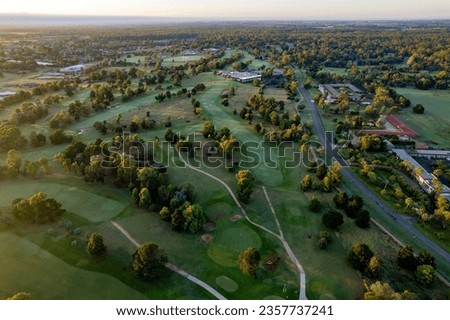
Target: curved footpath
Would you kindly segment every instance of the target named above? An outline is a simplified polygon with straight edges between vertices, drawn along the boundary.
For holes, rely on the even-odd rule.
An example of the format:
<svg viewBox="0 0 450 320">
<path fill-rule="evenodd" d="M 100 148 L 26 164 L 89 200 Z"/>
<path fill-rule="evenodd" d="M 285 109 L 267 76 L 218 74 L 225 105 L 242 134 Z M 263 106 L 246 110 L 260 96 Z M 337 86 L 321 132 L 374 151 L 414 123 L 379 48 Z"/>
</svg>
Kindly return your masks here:
<svg viewBox="0 0 450 320">
<path fill-rule="evenodd" d="M 165 267 L 174 272 L 182 276 L 188 280 L 202 287 L 218 299 L 221 300 L 228 300 L 216 290 L 201 280 L 193 276 L 185 271 L 180 269 L 174 265 L 170 263 L 165 263 Z M 121 225 L 114 221 L 110 221 L 113 226 L 117 229 L 132 243 L 138 248 L 140 244 L 121 226 Z"/>
<path fill-rule="evenodd" d="M 236 204 L 247 221 L 253 225 L 265 231 L 280 240 L 284 247 L 287 254 L 292 261 L 295 265 L 299 272 L 299 300 L 307 300 L 306 291 L 306 278 L 304 270 L 302 266 L 296 257 L 283 235 L 280 224 L 277 217 L 266 191 L 265 187 L 263 185 L 263 189 L 265 196 L 276 222 L 277 228 L 280 234 L 277 234 L 263 226 L 256 223 L 251 220 L 248 216 L 245 210 L 240 203 L 231 188 L 227 185 L 225 181 L 210 174 L 204 171 L 194 167 L 185 162 L 182 158 L 180 158 L 185 164 L 189 168 L 193 170 L 203 174 L 215 180 L 224 186 Z"/>
</svg>

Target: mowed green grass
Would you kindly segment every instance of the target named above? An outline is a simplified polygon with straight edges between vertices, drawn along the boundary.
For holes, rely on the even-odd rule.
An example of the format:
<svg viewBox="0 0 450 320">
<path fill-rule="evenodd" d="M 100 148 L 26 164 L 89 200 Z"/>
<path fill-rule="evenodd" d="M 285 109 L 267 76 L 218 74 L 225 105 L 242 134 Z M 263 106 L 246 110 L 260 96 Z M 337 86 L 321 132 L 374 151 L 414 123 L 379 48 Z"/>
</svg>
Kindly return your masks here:
<svg viewBox="0 0 450 320">
<path fill-rule="evenodd" d="M 1 183 L 0 206 L 9 206 L 13 200 L 17 198 L 26 198 L 38 192 L 42 191 L 46 193 L 48 197 L 53 198 L 62 203 L 64 209 L 88 220 L 92 222 L 98 222 L 111 219 L 121 213 L 126 206 L 126 204 L 110 199 L 70 186 L 54 183 L 37 181 L 33 182 L 17 182 L 13 184 L 5 183 Z"/>
<path fill-rule="evenodd" d="M 397 116 L 407 124 L 420 135 L 419 139 L 439 148 L 446 149 L 450 148 L 450 90 L 420 90 L 412 88 L 394 88 L 398 93 L 403 95 L 411 101 L 412 106 L 399 113 Z M 425 107 L 425 113 L 421 115 L 412 113 L 412 107 L 420 103 Z"/>
<path fill-rule="evenodd" d="M 29 292 L 34 299 L 146 299 L 144 295 L 112 277 L 101 273 L 86 271 L 71 265 L 63 261 L 29 241 L 9 232 L 0 232 L 0 239 L 0 286 L 1 292 L 7 295 L 11 295 L 21 291 Z"/>
<path fill-rule="evenodd" d="M 163 59 L 163 65 L 167 67 L 174 66 L 183 65 L 190 62 L 199 60 L 204 56 L 199 54 L 200 55 L 184 55 L 169 57 Z"/>
</svg>

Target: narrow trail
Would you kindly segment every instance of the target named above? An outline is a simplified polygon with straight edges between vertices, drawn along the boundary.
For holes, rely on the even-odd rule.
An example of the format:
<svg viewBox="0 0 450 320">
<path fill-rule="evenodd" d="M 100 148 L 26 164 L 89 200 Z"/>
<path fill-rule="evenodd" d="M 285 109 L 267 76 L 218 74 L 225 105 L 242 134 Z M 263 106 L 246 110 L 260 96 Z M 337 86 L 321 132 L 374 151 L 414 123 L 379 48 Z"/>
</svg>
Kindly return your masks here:
<svg viewBox="0 0 450 320">
<path fill-rule="evenodd" d="M 174 272 L 182 276 L 188 280 L 200 286 L 206 290 L 218 299 L 221 300 L 228 300 L 216 290 L 201 280 L 195 277 L 183 270 L 179 268 L 171 263 L 165 263 L 165 267 Z M 134 245 L 138 248 L 140 244 L 137 240 L 132 237 L 121 225 L 114 221 L 110 221 L 112 225 Z"/>
<path fill-rule="evenodd" d="M 265 231 L 275 237 L 281 240 L 281 236 L 277 234 L 265 227 L 261 225 L 256 223 L 249 218 L 245 210 L 240 203 L 231 188 L 222 180 L 204 171 L 194 167 L 190 165 L 181 158 L 180 158 L 185 164 L 187 167 L 193 170 L 203 174 L 215 180 L 224 186 L 240 210 L 242 214 L 249 223 Z"/>
<path fill-rule="evenodd" d="M 281 229 L 281 226 L 266 191 L 263 185 L 263 190 L 267 200 L 270 208 L 274 216 L 278 231 L 281 233 L 277 234 L 263 226 L 252 221 L 249 217 L 232 190 L 225 181 L 210 174 L 200 169 L 194 167 L 190 165 L 181 158 L 180 158 L 185 164 L 189 168 L 193 170 L 203 174 L 213 179 L 219 183 L 224 186 L 247 221 L 251 224 L 263 230 L 277 238 L 282 243 L 285 250 L 289 257 L 295 265 L 299 272 L 299 285 L 300 283 L 299 298 L 301 300 L 307 300 L 306 291 L 306 278 L 304 270 L 302 266 L 296 257 L 289 245 L 285 239 Z"/>
</svg>

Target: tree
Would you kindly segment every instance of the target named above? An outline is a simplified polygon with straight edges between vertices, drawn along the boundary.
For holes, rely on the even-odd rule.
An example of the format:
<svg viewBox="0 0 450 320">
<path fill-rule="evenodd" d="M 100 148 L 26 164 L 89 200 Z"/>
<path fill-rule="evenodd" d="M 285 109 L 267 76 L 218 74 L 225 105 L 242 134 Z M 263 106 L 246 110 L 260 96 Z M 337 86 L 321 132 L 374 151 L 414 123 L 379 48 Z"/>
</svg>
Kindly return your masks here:
<svg viewBox="0 0 450 320">
<path fill-rule="evenodd" d="M 193 205 L 188 204 L 182 213 L 185 220 L 184 225 L 184 230 L 188 230 L 190 232 L 194 234 L 197 233 L 202 230 L 203 226 L 206 221 L 205 215 L 203 210 L 201 206 L 197 204 Z"/>
<path fill-rule="evenodd" d="M 171 219 L 171 213 L 168 207 L 164 207 L 160 210 L 159 214 L 162 220 L 163 219 L 165 221 L 170 221 Z"/>
<path fill-rule="evenodd" d="M 417 263 L 419 266 L 422 265 L 430 265 L 434 268 L 436 268 L 435 259 L 430 253 L 424 250 L 420 252 L 417 258 Z"/>
<path fill-rule="evenodd" d="M 345 91 L 341 91 L 343 92 L 340 92 L 337 101 L 338 99 L 338 105 L 337 103 L 338 110 L 342 111 L 344 113 L 349 109 L 350 101 L 350 99 L 348 95 Z"/>
<path fill-rule="evenodd" d="M 334 185 L 336 185 L 340 183 L 342 179 L 341 167 L 337 161 L 333 161 L 333 163 L 327 175 L 331 180 Z"/>
<path fill-rule="evenodd" d="M 370 214 L 367 210 L 363 210 L 359 212 L 358 212 L 356 216 L 355 222 L 357 226 L 363 229 L 367 229 L 370 225 L 370 218 L 371 220 Z"/>
<path fill-rule="evenodd" d="M 318 242 L 318 244 L 319 248 L 325 250 L 330 243 L 332 242 L 332 238 L 327 231 L 323 231 L 319 233 Z"/>
<path fill-rule="evenodd" d="M 151 203 L 151 198 L 150 193 L 148 189 L 144 187 L 144 188 L 141 189 L 139 195 L 139 205 L 140 207 L 148 209 L 150 207 Z"/>
<path fill-rule="evenodd" d="M 420 284 L 427 287 L 427 286 L 431 286 L 435 279 L 435 269 L 430 265 L 422 265 L 418 266 L 416 271 L 415 274 L 416 278 Z"/>
<path fill-rule="evenodd" d="M 413 107 L 413 112 L 417 114 L 423 114 L 425 110 L 424 106 L 421 104 L 417 104 L 417 105 Z"/>
<path fill-rule="evenodd" d="M 361 211 L 362 208 L 364 203 L 363 199 L 359 196 L 352 195 L 349 199 L 348 198 L 347 204 L 344 210 L 348 217 L 352 218 L 356 218 L 357 214 Z"/>
<path fill-rule="evenodd" d="M 31 294 L 27 292 L 18 292 L 12 296 L 7 298 L 7 300 L 30 300 L 31 298 Z"/>
<path fill-rule="evenodd" d="M 164 250 L 159 249 L 158 245 L 151 242 L 147 242 L 139 246 L 137 250 L 133 255 L 133 268 L 137 276 L 142 279 L 147 281 L 151 281 L 156 279 L 160 276 L 164 269 L 165 264 L 168 262 L 168 257 Z"/>
<path fill-rule="evenodd" d="M 378 274 L 380 263 L 377 257 L 373 255 L 369 261 L 366 271 L 366 275 L 372 278 L 375 278 Z"/>
<path fill-rule="evenodd" d="M 405 246 L 400 249 L 398 253 L 397 260 L 398 263 L 400 267 L 406 269 L 414 271 L 417 267 L 417 260 L 414 254 L 413 249 L 409 246 Z"/>
<path fill-rule="evenodd" d="M 13 149 L 20 150 L 25 146 L 27 142 L 26 138 L 22 136 L 20 129 L 15 126 L 11 125 L 0 125 L 0 151 L 7 151 Z"/>
<path fill-rule="evenodd" d="M 302 190 L 305 191 L 309 190 L 311 187 L 313 182 L 311 177 L 310 175 L 306 175 L 301 181 L 300 184 Z"/>
<path fill-rule="evenodd" d="M 327 176 L 325 176 L 322 181 L 322 190 L 325 192 L 331 192 L 332 188 L 332 183 L 331 179 Z"/>
<path fill-rule="evenodd" d="M 106 251 L 106 247 L 104 244 L 102 235 L 99 233 L 92 233 L 89 238 L 87 242 L 87 249 L 90 255 L 93 256 L 99 256 L 103 255 Z"/>
<path fill-rule="evenodd" d="M 339 212 L 334 210 L 330 210 L 322 216 L 322 222 L 327 228 L 332 229 L 336 229 L 343 224 L 344 220 L 343 219 L 343 215 Z"/>
<path fill-rule="evenodd" d="M 327 174 L 327 168 L 325 164 L 320 164 L 316 169 L 316 174 L 317 178 L 321 180 L 324 179 Z"/>
<path fill-rule="evenodd" d="M 6 167 L 8 176 L 12 178 L 16 177 L 19 173 L 22 165 L 22 160 L 21 156 L 19 152 L 13 149 L 8 151 L 6 159 Z"/>
<path fill-rule="evenodd" d="M 251 276 L 256 277 L 256 271 L 257 271 L 260 260 L 260 255 L 256 248 L 250 247 L 240 253 L 238 257 L 238 263 L 239 267 L 244 274 Z"/>
<path fill-rule="evenodd" d="M 311 197 L 309 201 L 309 210 L 313 211 L 314 212 L 319 212 L 321 208 L 321 203 L 318 197 L 314 195 L 314 196 Z"/>
<path fill-rule="evenodd" d="M 40 133 L 38 134 L 37 135 L 34 131 L 30 134 L 29 139 L 30 143 L 32 147 L 36 148 L 37 147 L 44 146 L 46 143 L 46 136 Z"/>
<path fill-rule="evenodd" d="M 253 191 L 254 181 L 254 177 L 251 171 L 249 170 L 241 170 L 236 174 L 237 186 L 237 192 L 236 192 L 239 199 L 240 200 L 245 203 L 249 203 L 248 202 Z"/>
<path fill-rule="evenodd" d="M 72 141 L 73 137 L 71 136 L 66 135 L 64 131 L 61 129 L 56 129 L 49 137 L 50 141 L 53 145 L 57 145 L 65 143 L 68 143 Z"/>
<path fill-rule="evenodd" d="M 335 204 L 336 208 L 341 209 L 345 209 L 347 205 L 348 197 L 348 196 L 346 192 L 340 192 L 335 196 L 334 195 L 333 200 Z"/>
</svg>

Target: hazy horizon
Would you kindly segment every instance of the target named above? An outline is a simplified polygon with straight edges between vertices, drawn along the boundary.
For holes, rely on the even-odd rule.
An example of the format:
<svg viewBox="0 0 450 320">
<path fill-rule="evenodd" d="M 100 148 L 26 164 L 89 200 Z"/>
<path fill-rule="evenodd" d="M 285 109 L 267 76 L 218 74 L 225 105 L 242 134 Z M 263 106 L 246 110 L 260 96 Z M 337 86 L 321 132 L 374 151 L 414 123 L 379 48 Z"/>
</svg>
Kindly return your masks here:
<svg viewBox="0 0 450 320">
<path fill-rule="evenodd" d="M 313 2 L 309 0 L 280 0 L 276 2 L 267 0 L 248 0 L 244 3 L 240 0 L 229 0 L 225 2 L 198 0 L 185 1 L 181 0 L 173 0 L 169 2 L 164 0 L 155 0 L 151 1 L 137 0 L 122 1 L 116 0 L 99 0 L 94 2 L 89 0 L 68 1 L 46 0 L 37 1 L 31 0 L 19 0 L 3 3 L 0 9 L 0 15 L 10 14 L 15 15 L 81 16 L 91 16 L 149 18 L 190 19 L 205 20 L 335 20 L 435 20 L 450 19 L 450 0 L 432 0 L 426 1 L 408 0 L 317 0 Z"/>
</svg>

